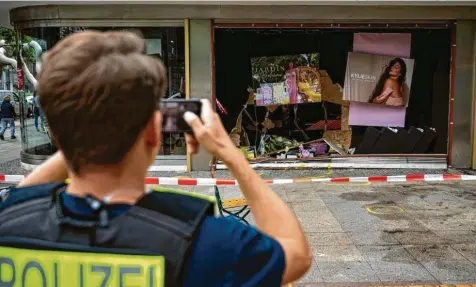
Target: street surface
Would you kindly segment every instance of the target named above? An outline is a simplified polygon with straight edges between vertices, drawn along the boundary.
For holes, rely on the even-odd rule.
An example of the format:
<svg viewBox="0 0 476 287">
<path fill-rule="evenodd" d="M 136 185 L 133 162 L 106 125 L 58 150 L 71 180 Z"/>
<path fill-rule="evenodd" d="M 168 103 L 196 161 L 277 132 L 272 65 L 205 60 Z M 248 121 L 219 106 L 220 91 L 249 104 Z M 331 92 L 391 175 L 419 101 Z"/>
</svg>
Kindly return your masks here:
<svg viewBox="0 0 476 287">
<path fill-rule="evenodd" d="M 314 254 L 314 263 L 309 273 L 294 286 L 310 286 L 321 283 L 344 285 L 369 284 L 375 285 L 434 284 L 459 284 L 476 282 L 476 241 L 475 237 L 476 225 L 476 193 L 471 182 L 435 183 L 422 182 L 407 184 L 305 184 L 281 185 L 273 186 L 273 190 L 292 207 L 309 239 Z M 237 187 L 220 187 L 222 198 L 235 198 L 240 196 Z M 210 195 L 214 192 L 207 187 L 196 187 L 191 190 Z"/>
<path fill-rule="evenodd" d="M 7 162 L 15 160 L 20 158 L 21 146 L 21 142 L 20 121 L 18 120 L 14 122 L 16 127 L 15 132 L 15 136 L 18 138 L 11 140 L 10 127 L 8 127 L 4 135 L 6 141 L 0 141 L 0 165 Z M 27 135 L 28 137 L 28 142 L 30 146 L 35 146 L 43 144 L 49 142 L 49 138 L 47 134 L 43 132 L 37 132 L 34 124 L 34 120 L 30 117 L 27 121 L 26 127 L 28 131 Z"/>
<path fill-rule="evenodd" d="M 419 182 L 417 183 L 381 183 L 377 184 L 347 183 L 340 184 L 304 183 L 272 186 L 273 191 L 291 206 L 300 221 L 312 247 L 314 258 L 313 266 L 309 273 L 293 286 L 349 286 L 392 285 L 467 284 L 476 283 L 476 192 L 473 182 Z M 442 173 L 459 171 L 423 170 L 307 170 L 270 171 L 258 171 L 265 178 L 326 177 L 382 175 L 397 175 L 415 173 Z M 11 155 L 3 152 L 5 145 L 20 145 L 19 139 L 14 143 L 0 142 L 0 174 L 23 174 L 19 162 L 19 147 L 17 158 L 12 160 Z M 150 176 L 210 177 L 208 172 L 177 173 L 164 172 L 151 172 Z M 238 187 L 219 187 L 222 199 L 242 197 Z M 213 187 L 197 186 L 179 188 L 213 196 Z M 229 172 L 219 170 L 216 177 L 229 178 Z"/>
</svg>

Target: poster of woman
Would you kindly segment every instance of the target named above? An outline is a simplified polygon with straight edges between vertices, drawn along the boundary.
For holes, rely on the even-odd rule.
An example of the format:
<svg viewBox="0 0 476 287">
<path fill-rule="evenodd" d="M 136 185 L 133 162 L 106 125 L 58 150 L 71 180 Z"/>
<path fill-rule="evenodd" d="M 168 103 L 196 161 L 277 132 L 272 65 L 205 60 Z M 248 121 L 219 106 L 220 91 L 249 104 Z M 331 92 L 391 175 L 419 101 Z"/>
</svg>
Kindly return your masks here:
<svg viewBox="0 0 476 287">
<path fill-rule="evenodd" d="M 407 107 L 410 96 L 410 90 L 414 64 L 414 60 L 410 59 L 359 53 L 349 53 L 345 82 L 344 93 L 344 99 L 350 101 L 364 102 L 396 107 Z"/>
</svg>

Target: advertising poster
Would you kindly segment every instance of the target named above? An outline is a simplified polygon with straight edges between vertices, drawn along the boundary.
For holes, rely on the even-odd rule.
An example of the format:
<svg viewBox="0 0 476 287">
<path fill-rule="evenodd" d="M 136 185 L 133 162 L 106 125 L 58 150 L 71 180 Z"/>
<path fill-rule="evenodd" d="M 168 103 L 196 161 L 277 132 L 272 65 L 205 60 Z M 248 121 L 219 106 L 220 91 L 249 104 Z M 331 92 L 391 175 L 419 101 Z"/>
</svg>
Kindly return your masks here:
<svg viewBox="0 0 476 287">
<path fill-rule="evenodd" d="M 411 42 L 411 34 L 407 33 L 354 33 L 353 51 L 355 52 L 398 57 L 406 58 L 410 58 Z M 372 104 L 361 102 L 351 101 L 349 109 L 349 125 L 370 126 L 405 127 L 405 120 L 406 108 Z"/>
<path fill-rule="evenodd" d="M 353 52 L 359 53 L 376 54 L 374 55 L 391 56 L 405 58 L 410 58 L 411 40 L 411 34 L 407 33 L 354 33 Z"/>
<path fill-rule="evenodd" d="M 254 87 L 256 91 L 256 104 L 260 106 L 289 104 L 312 103 L 321 101 L 321 92 L 320 75 L 318 71 L 319 61 L 319 54 L 286 55 L 282 56 L 258 57 L 251 58 L 253 81 L 258 84 Z"/>
<path fill-rule="evenodd" d="M 348 57 L 347 68 L 344 89 L 344 100 L 384 105 L 398 107 L 407 107 L 409 103 L 411 82 L 413 74 L 414 60 L 397 57 L 385 56 L 351 52 Z"/>
</svg>

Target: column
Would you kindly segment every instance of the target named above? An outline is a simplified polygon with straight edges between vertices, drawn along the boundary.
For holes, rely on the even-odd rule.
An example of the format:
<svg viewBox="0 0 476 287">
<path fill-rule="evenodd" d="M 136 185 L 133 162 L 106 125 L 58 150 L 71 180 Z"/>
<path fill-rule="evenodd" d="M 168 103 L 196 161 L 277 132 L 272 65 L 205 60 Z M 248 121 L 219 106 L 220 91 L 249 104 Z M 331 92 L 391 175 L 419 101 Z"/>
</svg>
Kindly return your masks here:
<svg viewBox="0 0 476 287">
<path fill-rule="evenodd" d="M 190 47 L 190 97 L 193 98 L 207 99 L 212 100 L 212 52 L 211 33 L 212 31 L 211 20 L 195 20 L 191 19 L 189 22 L 190 35 L 190 39 L 189 43 Z M 191 158 L 191 171 L 209 171 L 209 163 L 212 156 L 201 148 L 199 153 Z"/>
<path fill-rule="evenodd" d="M 458 21 L 456 27 L 456 53 L 455 60 L 454 101 L 453 118 L 451 123 L 453 131 L 452 140 L 452 147 L 450 156 L 451 160 L 451 166 L 457 168 L 468 168 L 474 165 L 475 161 L 473 153 L 473 149 L 474 135 L 473 131 L 474 127 L 473 109 L 474 101 L 473 93 L 474 75 L 474 39 L 475 26 L 473 21 Z"/>
</svg>

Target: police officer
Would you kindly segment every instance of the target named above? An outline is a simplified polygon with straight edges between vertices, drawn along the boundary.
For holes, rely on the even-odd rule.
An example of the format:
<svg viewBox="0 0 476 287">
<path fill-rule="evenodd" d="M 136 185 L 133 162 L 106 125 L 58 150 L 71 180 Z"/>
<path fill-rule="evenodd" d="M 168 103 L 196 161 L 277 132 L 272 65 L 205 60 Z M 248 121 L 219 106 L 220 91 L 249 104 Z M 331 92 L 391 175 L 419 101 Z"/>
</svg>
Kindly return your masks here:
<svg viewBox="0 0 476 287">
<path fill-rule="evenodd" d="M 144 178 L 160 147 L 162 117 L 156 107 L 166 88 L 166 70 L 160 61 L 146 55 L 144 41 L 130 32 L 84 32 L 74 34 L 61 41 L 44 56 L 43 67 L 38 77 L 38 95 L 59 151 L 34 171 L 16 187 L 2 191 L 0 207 L 0 270 L 11 270 L 0 276 L 0 286 L 16 286 L 17 279 L 24 286 L 125 286 L 130 283 L 136 286 L 215 286 L 277 286 L 297 280 L 308 270 L 312 261 L 311 251 L 298 221 L 292 211 L 263 181 L 250 167 L 242 154 L 232 143 L 209 101 L 204 101 L 201 115 L 186 112 L 184 118 L 193 130 L 193 135 L 186 135 L 188 152 L 197 154 L 199 145 L 223 161 L 238 181 L 256 222 L 257 230 L 232 219 L 214 217 L 214 200 L 205 196 L 168 189 L 144 193 Z"/>
</svg>

